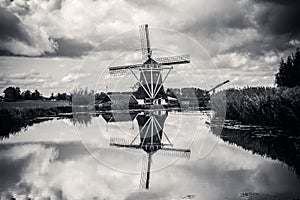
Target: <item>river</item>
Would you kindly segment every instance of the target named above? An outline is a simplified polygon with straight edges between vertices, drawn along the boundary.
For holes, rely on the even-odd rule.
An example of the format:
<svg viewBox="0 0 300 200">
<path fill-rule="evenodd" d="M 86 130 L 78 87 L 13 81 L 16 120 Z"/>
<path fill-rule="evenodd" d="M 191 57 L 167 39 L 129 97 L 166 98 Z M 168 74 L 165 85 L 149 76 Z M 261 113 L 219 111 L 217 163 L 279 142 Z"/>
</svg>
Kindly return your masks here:
<svg viewBox="0 0 300 200">
<path fill-rule="evenodd" d="M 0 142 L 0 180 L 1 199 L 9 199 L 13 197 L 17 199 L 117 199 L 251 199 L 295 199 L 300 197 L 300 181 L 293 167 L 274 155 L 267 153 L 258 153 L 251 148 L 228 139 L 229 135 L 220 135 L 212 133 L 210 126 L 206 123 L 211 117 L 209 112 L 187 113 L 170 113 L 156 113 L 150 117 L 145 113 L 133 114 L 119 115 L 90 117 L 86 120 L 81 118 L 73 119 L 55 119 L 36 124 L 6 138 Z M 139 132 L 150 118 L 147 128 L 161 131 L 162 141 L 165 145 L 169 143 L 168 138 L 173 146 L 167 148 L 190 149 L 189 159 L 171 151 L 158 150 L 151 158 L 151 174 L 149 180 L 149 189 L 142 188 L 145 177 L 143 177 L 143 165 L 147 154 L 145 150 L 136 148 L 120 148 L 109 143 L 135 144 L 140 142 Z M 263 144 L 255 142 L 257 148 L 264 149 Z"/>
</svg>

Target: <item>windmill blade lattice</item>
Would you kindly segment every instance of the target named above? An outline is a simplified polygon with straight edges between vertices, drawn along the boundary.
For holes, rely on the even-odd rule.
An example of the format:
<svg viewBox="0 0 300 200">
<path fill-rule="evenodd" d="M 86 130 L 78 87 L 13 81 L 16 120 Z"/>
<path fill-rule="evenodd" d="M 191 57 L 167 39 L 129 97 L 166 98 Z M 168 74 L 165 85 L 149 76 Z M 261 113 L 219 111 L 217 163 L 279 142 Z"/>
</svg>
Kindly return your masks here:
<svg viewBox="0 0 300 200">
<path fill-rule="evenodd" d="M 190 157 L 191 151 L 188 149 L 179 149 L 167 148 L 163 148 L 156 152 L 156 155 L 159 155 L 168 156 L 181 158 L 190 159 Z"/>
<path fill-rule="evenodd" d="M 186 55 L 173 56 L 165 57 L 154 58 L 154 60 L 160 64 L 161 65 L 170 65 L 183 64 L 190 63 L 190 57 L 187 53 Z"/>
<path fill-rule="evenodd" d="M 110 146 L 113 146 L 121 148 L 133 148 L 137 149 L 141 148 L 139 144 L 134 142 L 133 144 L 132 141 L 127 139 L 121 138 L 110 138 Z"/>
<path fill-rule="evenodd" d="M 110 67 L 109 70 L 110 75 L 114 77 L 116 76 L 120 76 L 129 74 L 131 69 L 132 70 L 138 69 L 143 65 L 141 64 L 136 64 L 132 65 L 128 65 L 118 66 Z"/>
<path fill-rule="evenodd" d="M 151 56 L 150 41 L 149 36 L 148 25 L 146 24 L 144 24 L 139 26 L 140 39 L 141 43 L 142 59 L 146 60 L 147 58 Z"/>
<path fill-rule="evenodd" d="M 142 188 L 146 188 L 147 176 L 147 168 L 148 158 L 146 154 L 144 154 L 142 158 L 141 174 L 140 183 L 139 187 Z"/>
</svg>

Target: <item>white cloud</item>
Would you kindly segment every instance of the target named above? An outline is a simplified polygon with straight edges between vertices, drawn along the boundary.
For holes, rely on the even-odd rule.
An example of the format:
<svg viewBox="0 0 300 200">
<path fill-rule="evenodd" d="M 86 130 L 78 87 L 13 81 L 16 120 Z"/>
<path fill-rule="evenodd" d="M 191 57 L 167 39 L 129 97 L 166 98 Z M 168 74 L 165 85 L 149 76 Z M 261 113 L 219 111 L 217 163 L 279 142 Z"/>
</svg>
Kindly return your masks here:
<svg viewBox="0 0 300 200">
<path fill-rule="evenodd" d="M 88 77 L 90 75 L 86 73 L 71 73 L 73 74 L 69 74 L 63 77 L 62 79 L 62 83 L 68 83 L 73 82 L 78 80 L 78 81 L 82 78 Z"/>
<path fill-rule="evenodd" d="M 298 47 L 300 43 L 300 41 L 296 39 L 294 40 L 289 41 L 289 44 L 294 45 L 292 46 Z"/>
</svg>

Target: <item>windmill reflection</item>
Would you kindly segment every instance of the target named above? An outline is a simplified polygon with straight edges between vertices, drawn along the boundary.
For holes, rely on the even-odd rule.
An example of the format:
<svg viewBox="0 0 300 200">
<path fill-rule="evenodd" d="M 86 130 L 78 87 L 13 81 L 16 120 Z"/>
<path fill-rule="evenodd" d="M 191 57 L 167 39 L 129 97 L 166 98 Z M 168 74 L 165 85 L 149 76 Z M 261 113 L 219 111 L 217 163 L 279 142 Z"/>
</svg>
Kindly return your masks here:
<svg viewBox="0 0 300 200">
<path fill-rule="evenodd" d="M 116 138 L 111 138 L 110 143 L 111 146 L 122 148 L 140 149 L 147 153 L 143 156 L 141 177 L 140 186 L 142 188 L 149 189 L 149 185 L 151 169 L 152 157 L 155 154 L 161 154 L 180 157 L 189 158 L 190 156 L 190 149 L 182 149 L 174 148 L 173 145 L 164 130 L 165 121 L 168 115 L 168 112 L 164 110 L 159 110 L 153 111 L 149 110 L 138 113 L 136 117 L 139 127 L 138 133 L 131 142 L 124 139 Z M 163 137 L 168 142 L 163 144 Z M 115 120 L 117 117 L 112 118 Z M 115 115 L 118 116 L 119 114 Z"/>
</svg>

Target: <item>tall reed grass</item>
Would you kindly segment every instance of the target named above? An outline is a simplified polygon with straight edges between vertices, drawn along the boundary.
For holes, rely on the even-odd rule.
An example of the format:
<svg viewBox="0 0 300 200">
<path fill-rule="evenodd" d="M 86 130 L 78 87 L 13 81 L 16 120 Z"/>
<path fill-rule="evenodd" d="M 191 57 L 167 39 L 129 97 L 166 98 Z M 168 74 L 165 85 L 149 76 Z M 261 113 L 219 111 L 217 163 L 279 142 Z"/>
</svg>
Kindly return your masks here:
<svg viewBox="0 0 300 200">
<path fill-rule="evenodd" d="M 272 126 L 280 126 L 294 129 L 298 129 L 300 126 L 300 87 L 288 88 L 280 87 L 282 88 L 266 87 L 248 87 L 241 89 L 228 89 L 212 95 L 212 108 L 216 113 L 217 116 L 226 116 L 226 119 L 235 120 L 239 121 L 245 124 L 265 125 Z M 226 115 L 223 114 L 225 110 Z"/>
</svg>

